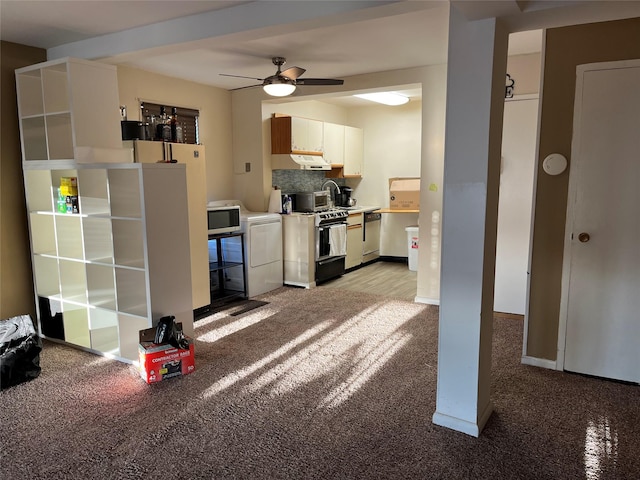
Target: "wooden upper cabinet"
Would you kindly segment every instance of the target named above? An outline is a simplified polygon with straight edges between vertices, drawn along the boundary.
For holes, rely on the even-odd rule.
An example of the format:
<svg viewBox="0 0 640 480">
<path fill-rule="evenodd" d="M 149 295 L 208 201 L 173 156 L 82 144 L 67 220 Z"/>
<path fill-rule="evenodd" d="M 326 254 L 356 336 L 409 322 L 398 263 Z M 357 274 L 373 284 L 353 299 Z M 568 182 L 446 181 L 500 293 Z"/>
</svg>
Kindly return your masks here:
<svg viewBox="0 0 640 480">
<path fill-rule="evenodd" d="M 322 155 L 324 151 L 323 144 L 323 131 L 324 127 L 323 122 L 310 119 L 274 114 L 271 120 L 271 138 L 272 154 L 291 154 Z"/>
</svg>

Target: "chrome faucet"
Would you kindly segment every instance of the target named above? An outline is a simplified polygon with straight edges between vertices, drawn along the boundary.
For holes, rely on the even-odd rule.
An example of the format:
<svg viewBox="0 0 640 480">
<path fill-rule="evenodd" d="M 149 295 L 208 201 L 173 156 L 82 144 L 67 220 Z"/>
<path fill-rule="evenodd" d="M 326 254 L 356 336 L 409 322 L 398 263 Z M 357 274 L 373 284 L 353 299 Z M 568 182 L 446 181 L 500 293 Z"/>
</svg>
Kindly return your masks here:
<svg viewBox="0 0 640 480">
<path fill-rule="evenodd" d="M 333 208 L 336 204 L 338 199 L 336 195 L 340 194 L 340 189 L 338 185 L 335 181 L 329 179 L 322 183 L 321 190 L 324 190 L 328 183 L 329 184 L 333 184 L 336 188 L 336 192 L 335 196 L 332 195 L 330 189 L 329 190 L 329 201 L 330 199 L 329 207 Z"/>
<path fill-rule="evenodd" d="M 329 183 L 333 184 L 336 188 L 337 193 L 340 194 L 340 189 L 338 185 L 335 181 L 329 179 L 322 183 L 321 190 L 324 190 L 326 185 Z"/>
</svg>

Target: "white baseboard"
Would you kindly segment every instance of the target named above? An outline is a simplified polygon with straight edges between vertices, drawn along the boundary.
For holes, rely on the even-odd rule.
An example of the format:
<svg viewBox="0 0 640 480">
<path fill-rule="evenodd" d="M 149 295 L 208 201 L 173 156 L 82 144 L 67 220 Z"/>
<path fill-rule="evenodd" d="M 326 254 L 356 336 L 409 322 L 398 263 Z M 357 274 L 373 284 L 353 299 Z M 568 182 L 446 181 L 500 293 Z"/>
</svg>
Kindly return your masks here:
<svg viewBox="0 0 640 480">
<path fill-rule="evenodd" d="M 440 303 L 439 299 L 432 299 L 432 298 L 416 296 L 414 299 L 414 302 L 419 303 L 433 305 L 439 306 L 441 304 Z"/>
<path fill-rule="evenodd" d="M 549 369 L 556 370 L 556 361 L 545 359 L 527 356 L 521 356 L 521 363 L 527 365 L 539 367 Z"/>
<path fill-rule="evenodd" d="M 477 424 L 469 421 L 447 415 L 436 411 L 433 415 L 432 420 L 434 424 L 464 433 L 477 438 L 491 415 L 493 411 L 493 404 L 489 402 L 479 419 Z"/>
</svg>

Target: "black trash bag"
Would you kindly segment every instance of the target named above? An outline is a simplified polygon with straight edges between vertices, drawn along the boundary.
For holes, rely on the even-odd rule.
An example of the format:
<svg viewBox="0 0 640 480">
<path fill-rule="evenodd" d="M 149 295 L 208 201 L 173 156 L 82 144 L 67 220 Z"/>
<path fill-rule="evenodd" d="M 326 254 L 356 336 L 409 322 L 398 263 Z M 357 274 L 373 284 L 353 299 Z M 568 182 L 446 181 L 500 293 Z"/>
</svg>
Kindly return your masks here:
<svg viewBox="0 0 640 480">
<path fill-rule="evenodd" d="M 154 343 L 159 344 L 167 343 L 177 348 L 189 350 L 189 342 L 184 336 L 182 330 L 177 326 L 174 316 L 165 316 L 160 319 L 156 328 L 156 331 Z"/>
<path fill-rule="evenodd" d="M 0 321 L 0 390 L 31 380 L 39 376 L 41 370 L 39 354 L 42 349 L 42 343 L 34 328 L 30 315 L 23 315 Z"/>
</svg>

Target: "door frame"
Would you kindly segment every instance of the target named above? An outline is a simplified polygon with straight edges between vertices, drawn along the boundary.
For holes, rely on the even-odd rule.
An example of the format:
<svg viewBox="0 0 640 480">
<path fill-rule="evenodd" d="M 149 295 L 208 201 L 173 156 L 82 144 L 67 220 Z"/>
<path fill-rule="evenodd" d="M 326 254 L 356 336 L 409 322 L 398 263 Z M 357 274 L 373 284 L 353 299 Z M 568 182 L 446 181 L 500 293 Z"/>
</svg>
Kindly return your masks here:
<svg viewBox="0 0 640 480">
<path fill-rule="evenodd" d="M 585 73 L 591 71 L 622 69 L 640 67 L 640 59 L 636 60 L 628 60 L 585 64 L 576 66 L 576 83 L 574 105 L 573 128 L 573 136 L 571 146 L 571 155 L 569 165 L 569 180 L 567 200 L 567 209 L 564 236 L 565 234 L 563 257 L 559 319 L 557 351 L 556 370 L 564 370 L 569 297 L 569 283 L 571 271 L 571 263 L 572 243 L 571 234 L 575 213 L 574 208 L 578 187 L 578 170 L 579 156 L 575 154 L 580 141 L 580 120 L 582 112 L 583 83 Z"/>
</svg>

